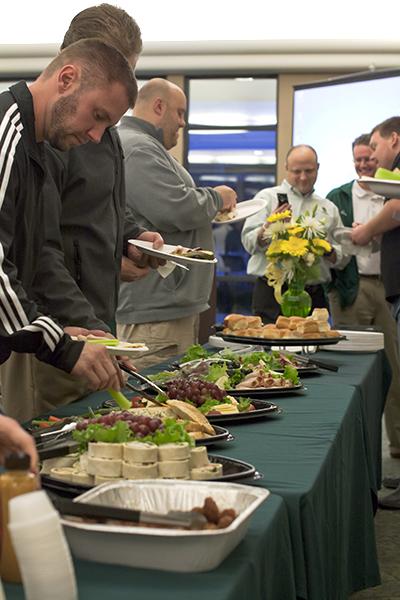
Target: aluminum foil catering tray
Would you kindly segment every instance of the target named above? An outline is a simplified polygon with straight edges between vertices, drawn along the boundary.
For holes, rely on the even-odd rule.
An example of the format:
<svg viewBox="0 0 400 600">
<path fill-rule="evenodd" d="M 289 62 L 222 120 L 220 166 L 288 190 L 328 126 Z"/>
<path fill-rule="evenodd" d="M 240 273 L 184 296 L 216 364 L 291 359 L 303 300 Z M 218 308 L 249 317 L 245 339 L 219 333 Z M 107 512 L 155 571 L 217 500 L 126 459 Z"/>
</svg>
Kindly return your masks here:
<svg viewBox="0 0 400 600">
<path fill-rule="evenodd" d="M 266 489 L 235 484 L 213 482 L 138 480 L 102 484 L 76 498 L 75 502 L 85 502 L 166 514 L 170 510 L 190 510 L 203 504 L 206 497 L 212 496 L 221 511 L 226 508 L 234 508 L 239 515 L 227 529 L 197 531 L 86 523 L 61 518 L 62 523 L 73 554 L 81 559 L 105 563 L 180 572 L 199 572 L 211 570 L 217 567 L 245 536 L 251 517 L 258 506 L 267 499 L 270 492 Z"/>
</svg>

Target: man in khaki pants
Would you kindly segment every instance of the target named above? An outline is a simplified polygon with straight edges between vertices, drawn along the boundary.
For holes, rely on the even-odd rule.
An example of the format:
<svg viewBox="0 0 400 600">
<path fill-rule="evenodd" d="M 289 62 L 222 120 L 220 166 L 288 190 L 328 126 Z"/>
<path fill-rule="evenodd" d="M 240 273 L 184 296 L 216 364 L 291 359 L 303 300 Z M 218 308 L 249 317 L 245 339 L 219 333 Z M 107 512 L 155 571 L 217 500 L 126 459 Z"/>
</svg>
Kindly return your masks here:
<svg viewBox="0 0 400 600">
<path fill-rule="evenodd" d="M 385 349 L 392 371 L 392 381 L 386 401 L 385 412 L 385 421 L 389 442 L 389 447 L 392 457 L 400 458 L 400 366 L 397 339 L 396 324 L 385 296 L 385 292 L 380 273 L 380 251 L 367 256 L 353 256 L 348 266 L 342 271 L 334 271 L 329 294 L 330 305 L 335 327 L 339 329 L 341 325 L 376 325 L 384 332 Z M 364 188 L 362 184 L 355 180 L 331 191 L 327 196 L 339 209 L 344 225 L 350 227 L 355 223 L 365 223 L 381 211 L 385 199 Z M 352 145 L 354 165 L 358 176 L 374 177 L 378 162 L 371 156 L 373 152 L 369 145 L 370 135 L 366 134 L 356 138 Z"/>
<path fill-rule="evenodd" d="M 111 126 L 97 143 L 89 143 L 65 153 L 46 147 L 47 167 L 53 177 L 46 179 L 42 194 L 46 209 L 44 217 L 48 243 L 40 255 L 29 293 L 42 311 L 54 315 L 67 333 L 73 335 L 90 333 L 111 335 L 115 315 L 123 244 L 123 239 L 136 238 L 162 241 L 158 234 L 145 231 L 125 215 L 125 202 L 122 155 L 118 135 Z M 6 413 L 22 422 L 60 405 L 69 403 L 89 393 L 90 389 L 83 380 L 74 379 L 60 370 L 38 361 L 31 355 L 14 353 L 1 368 L 3 406 Z M 67 47 L 83 38 L 98 38 L 115 47 L 127 58 L 133 69 L 142 48 L 140 30 L 135 21 L 123 10 L 108 4 L 86 8 L 74 17 L 64 37 L 62 48 Z M 126 248 L 127 256 L 123 257 L 127 270 L 126 279 L 130 280 L 145 276 L 149 270 L 147 266 L 140 268 L 131 261 L 130 248 Z"/>
</svg>

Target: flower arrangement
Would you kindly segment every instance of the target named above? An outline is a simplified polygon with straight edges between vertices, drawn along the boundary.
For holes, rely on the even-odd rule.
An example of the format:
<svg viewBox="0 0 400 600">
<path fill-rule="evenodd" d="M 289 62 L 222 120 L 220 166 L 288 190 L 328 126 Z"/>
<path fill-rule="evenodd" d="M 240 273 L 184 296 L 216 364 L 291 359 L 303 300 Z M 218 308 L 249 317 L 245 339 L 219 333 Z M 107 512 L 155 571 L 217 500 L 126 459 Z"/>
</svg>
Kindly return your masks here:
<svg viewBox="0 0 400 600">
<path fill-rule="evenodd" d="M 270 243 L 266 251 L 267 265 L 265 275 L 269 285 L 273 287 L 275 297 L 280 305 L 282 302 L 282 286 L 286 283 L 289 287 L 294 284 L 304 287 L 306 281 L 318 280 L 320 269 L 320 259 L 325 253 L 329 253 L 332 249 L 330 244 L 326 239 L 327 233 L 324 220 L 316 218 L 317 204 L 311 213 L 307 212 L 292 220 L 292 213 L 288 210 L 270 215 L 267 219 L 268 226 L 264 234 Z"/>
</svg>

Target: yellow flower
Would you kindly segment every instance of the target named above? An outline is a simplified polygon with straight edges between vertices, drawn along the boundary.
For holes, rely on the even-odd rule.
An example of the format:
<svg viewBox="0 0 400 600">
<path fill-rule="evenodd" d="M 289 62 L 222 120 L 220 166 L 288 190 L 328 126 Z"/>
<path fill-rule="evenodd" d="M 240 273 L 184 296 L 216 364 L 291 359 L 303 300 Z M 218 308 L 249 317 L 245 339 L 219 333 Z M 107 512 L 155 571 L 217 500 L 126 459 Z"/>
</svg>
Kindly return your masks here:
<svg viewBox="0 0 400 600">
<path fill-rule="evenodd" d="M 281 253 L 282 251 L 282 246 L 283 240 L 273 240 L 269 246 L 266 252 L 266 256 L 270 257 Z"/>
<path fill-rule="evenodd" d="M 274 294 L 277 301 L 280 304 L 282 300 L 282 287 L 285 280 L 285 273 L 272 261 L 267 264 L 265 275 L 267 279 L 269 285 L 274 288 Z"/>
<path fill-rule="evenodd" d="M 317 248 L 320 248 L 326 252 L 330 252 L 332 248 L 330 243 L 323 239 L 317 238 L 316 238 L 312 240 L 312 244 Z"/>
<path fill-rule="evenodd" d="M 301 234 L 304 232 L 304 228 L 300 226 L 293 226 L 288 229 L 288 234 L 297 236 L 295 235 Z"/>
<path fill-rule="evenodd" d="M 281 243 L 282 252 L 289 255 L 294 256 L 301 257 L 307 254 L 308 250 L 308 240 L 300 238 L 293 236 L 287 240 L 283 240 Z"/>
<path fill-rule="evenodd" d="M 277 221 L 283 220 L 291 218 L 291 211 L 287 210 L 282 212 L 272 214 L 267 218 L 267 222 L 272 223 L 273 223 Z"/>
</svg>

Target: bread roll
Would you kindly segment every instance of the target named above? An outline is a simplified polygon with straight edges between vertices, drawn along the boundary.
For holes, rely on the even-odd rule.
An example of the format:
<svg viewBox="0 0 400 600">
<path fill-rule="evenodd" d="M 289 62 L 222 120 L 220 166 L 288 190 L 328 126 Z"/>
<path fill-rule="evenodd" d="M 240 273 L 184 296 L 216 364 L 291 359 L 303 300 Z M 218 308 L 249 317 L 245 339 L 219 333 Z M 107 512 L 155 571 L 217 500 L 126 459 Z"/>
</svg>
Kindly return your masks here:
<svg viewBox="0 0 400 600">
<path fill-rule="evenodd" d="M 340 337 L 341 335 L 339 331 L 335 330 L 331 330 L 327 332 L 326 333 L 326 337 Z"/>
<path fill-rule="evenodd" d="M 330 325 L 328 322 L 324 321 L 317 321 L 318 327 L 320 333 L 327 332 L 330 330 Z"/>
<path fill-rule="evenodd" d="M 318 332 L 309 332 L 302 334 L 302 339 L 319 339 L 323 337 L 323 334 L 321 334 Z"/>
<path fill-rule="evenodd" d="M 159 461 L 175 461 L 188 460 L 190 456 L 190 448 L 188 442 L 181 442 L 175 443 L 163 444 L 158 447 L 158 457 Z"/>
<path fill-rule="evenodd" d="M 124 478 L 129 479 L 153 479 L 157 478 L 159 474 L 158 465 L 157 463 L 140 464 L 136 464 L 124 461 L 122 463 L 122 474 Z"/>
<path fill-rule="evenodd" d="M 136 441 L 123 444 L 123 458 L 125 462 L 132 463 L 141 463 L 141 464 L 157 462 L 158 458 L 158 449 L 157 445 L 152 443 L 146 442 L 134 442 Z"/>
<path fill-rule="evenodd" d="M 247 322 L 247 318 L 245 316 L 238 314 L 229 314 L 231 315 L 227 315 L 224 319 L 224 327 L 234 330 L 246 329 L 248 326 Z"/>
<path fill-rule="evenodd" d="M 329 317 L 329 313 L 327 309 L 325 308 L 315 308 L 312 312 L 312 318 L 319 321 L 328 321 Z"/>
<path fill-rule="evenodd" d="M 259 328 L 252 328 L 246 329 L 246 334 L 244 334 L 248 337 L 263 337 L 263 328 L 261 327 Z"/>
<path fill-rule="evenodd" d="M 247 327 L 250 328 L 260 328 L 264 325 L 263 324 L 261 317 L 257 316 L 248 316 L 250 317 L 246 317 L 247 323 Z"/>
<path fill-rule="evenodd" d="M 290 319 L 281 315 L 277 317 L 276 323 L 276 327 L 279 329 L 289 329 L 290 325 Z"/>
<path fill-rule="evenodd" d="M 118 459 L 122 459 L 122 444 L 115 443 L 93 442 L 89 442 L 88 447 L 88 456 L 95 458 Z"/>
<path fill-rule="evenodd" d="M 246 337 L 248 336 L 248 329 L 239 329 L 241 330 L 236 330 L 232 331 L 231 335 L 233 335 L 241 337 L 241 336 Z"/>
<path fill-rule="evenodd" d="M 223 476 L 223 468 L 222 464 L 218 463 L 210 463 L 209 465 L 192 469 L 191 472 L 191 479 L 196 480 L 201 480 L 214 479 Z"/>
<path fill-rule="evenodd" d="M 284 339 L 289 339 L 293 337 L 293 330 L 289 329 L 282 329 L 280 330 L 281 334 L 281 338 Z"/>
<path fill-rule="evenodd" d="M 189 460 L 176 460 L 174 461 L 170 460 L 166 460 L 158 463 L 159 476 L 162 478 L 177 478 L 179 479 L 188 478 L 190 474 L 189 465 Z"/>
<path fill-rule="evenodd" d="M 306 320 L 302 317 L 292 316 L 293 317 L 289 317 L 290 324 L 289 325 L 289 329 L 294 330 L 297 328 L 299 324 L 305 321 Z"/>
<path fill-rule="evenodd" d="M 296 330 L 299 333 L 303 335 L 307 333 L 318 333 L 319 331 L 318 323 L 315 321 L 311 320 L 309 321 L 305 321 L 298 326 Z"/>
<path fill-rule="evenodd" d="M 275 331 L 276 327 L 275 323 L 269 323 L 263 326 L 263 328 L 264 330 L 269 329 L 274 329 Z"/>
<path fill-rule="evenodd" d="M 276 327 L 274 328 L 268 328 L 264 327 L 263 330 L 263 338 L 268 339 L 277 339 L 281 338 L 281 330 L 277 329 Z"/>
</svg>

